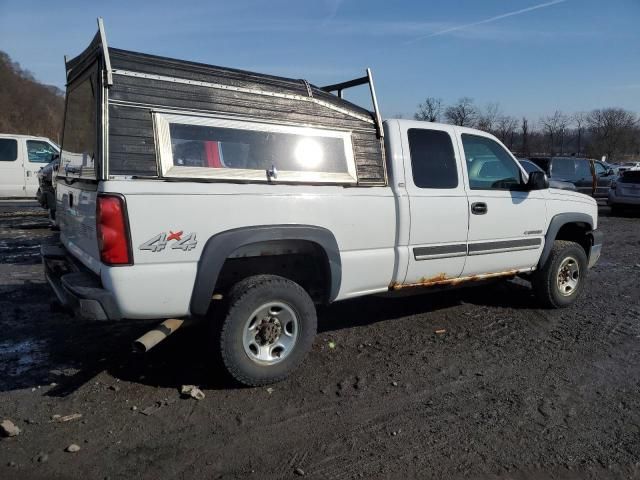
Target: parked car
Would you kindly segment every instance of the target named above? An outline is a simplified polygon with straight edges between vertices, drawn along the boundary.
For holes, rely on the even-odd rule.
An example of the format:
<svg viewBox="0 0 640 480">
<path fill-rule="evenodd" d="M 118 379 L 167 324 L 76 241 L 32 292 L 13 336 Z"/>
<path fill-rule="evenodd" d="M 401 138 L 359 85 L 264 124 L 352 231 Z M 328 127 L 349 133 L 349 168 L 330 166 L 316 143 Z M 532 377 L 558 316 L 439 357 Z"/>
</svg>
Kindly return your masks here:
<svg viewBox="0 0 640 480">
<path fill-rule="evenodd" d="M 55 179 L 59 165 L 59 155 L 54 155 L 54 159 L 45 166 L 41 168 L 37 175 L 39 187 L 36 194 L 36 198 L 42 207 L 48 210 L 50 218 L 55 225 L 55 213 L 56 209 L 55 192 Z"/>
<path fill-rule="evenodd" d="M 573 183 L 576 187 L 577 191 L 597 198 L 606 198 L 612 181 L 615 177 L 614 171 L 601 161 L 577 157 L 531 157 L 530 160 L 540 167 L 551 179 L 560 181 Z"/>
<path fill-rule="evenodd" d="M 638 170 L 629 170 L 623 171 L 619 177 L 613 182 L 608 197 L 608 203 L 611 207 L 612 213 L 615 213 L 625 207 L 636 207 L 640 206 L 640 169 Z"/>
<path fill-rule="evenodd" d="M 583 290 L 588 269 L 598 260 L 602 243 L 596 201 L 579 193 L 549 188 L 545 174 L 536 171 L 528 175 L 504 145 L 489 133 L 464 127 L 407 120 L 381 120 L 372 75 L 320 88 L 303 81 L 152 56 L 106 47 L 102 27 L 89 48 L 66 64 L 67 98 L 62 150 L 56 190 L 61 244 L 42 247 L 46 278 L 62 304 L 92 320 L 168 319 L 135 342 L 141 350 L 148 350 L 188 320 L 209 321 L 211 349 L 219 353 L 226 370 L 241 384 L 261 385 L 281 380 L 302 362 L 312 345 L 316 329 L 316 305 L 375 294 L 462 285 L 495 278 L 529 277 L 541 305 L 557 308 L 572 305 Z M 342 99 L 343 89 L 366 84 L 371 92 L 373 112 Z"/>
<path fill-rule="evenodd" d="M 619 164 L 618 169 L 618 173 L 620 173 L 629 170 L 636 170 L 640 169 L 640 162 L 627 162 Z"/>
<path fill-rule="evenodd" d="M 563 190 L 577 191 L 577 190 L 574 184 L 570 182 L 567 182 L 554 179 L 549 179 L 549 184 L 550 188 L 555 188 Z M 545 173 L 540 167 L 528 159 L 522 158 L 517 159 L 528 174 L 537 171 Z"/>
<path fill-rule="evenodd" d="M 59 154 L 59 147 L 53 142 L 47 138 L 24 135 L 0 134 L 0 198 L 34 198 L 38 187 L 37 173 L 43 166 L 51 161 L 54 155 Z"/>
<path fill-rule="evenodd" d="M 619 167 L 618 165 L 609 163 L 605 161 L 601 161 L 595 160 L 593 161 L 599 163 L 604 167 L 606 171 L 610 171 L 611 174 L 614 179 L 618 176 L 619 172 Z"/>
</svg>

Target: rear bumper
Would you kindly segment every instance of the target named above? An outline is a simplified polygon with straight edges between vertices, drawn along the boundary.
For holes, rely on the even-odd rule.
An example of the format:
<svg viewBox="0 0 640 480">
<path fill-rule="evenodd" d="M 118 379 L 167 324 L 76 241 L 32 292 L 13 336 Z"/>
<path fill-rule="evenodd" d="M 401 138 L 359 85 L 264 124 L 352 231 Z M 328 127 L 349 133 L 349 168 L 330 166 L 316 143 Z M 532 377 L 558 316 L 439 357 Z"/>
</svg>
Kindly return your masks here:
<svg viewBox="0 0 640 480">
<path fill-rule="evenodd" d="M 603 239 L 603 235 L 601 231 L 597 230 L 592 230 L 590 234 L 592 240 L 592 244 L 589 253 L 588 264 L 588 268 L 592 268 L 597 262 L 600 257 Z"/>
<path fill-rule="evenodd" d="M 102 287 L 99 277 L 78 263 L 73 261 L 64 247 L 58 245 L 44 246 L 40 247 L 46 279 L 62 305 L 72 310 L 75 314 L 88 320 L 101 321 L 121 320 L 122 316 L 113 296 L 110 292 Z"/>
</svg>

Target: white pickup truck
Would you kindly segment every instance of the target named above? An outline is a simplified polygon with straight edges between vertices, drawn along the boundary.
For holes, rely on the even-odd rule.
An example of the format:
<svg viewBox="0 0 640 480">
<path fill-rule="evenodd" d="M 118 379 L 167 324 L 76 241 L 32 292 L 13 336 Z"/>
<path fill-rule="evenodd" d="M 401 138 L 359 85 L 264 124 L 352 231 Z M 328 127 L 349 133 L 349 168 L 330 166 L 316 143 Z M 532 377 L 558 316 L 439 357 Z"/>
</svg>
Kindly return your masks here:
<svg viewBox="0 0 640 480">
<path fill-rule="evenodd" d="M 0 133 L 0 198 L 29 198 L 40 197 L 38 176 L 41 169 L 55 159 L 59 152 L 59 147 L 47 138 L 26 135 L 8 134 Z"/>
<path fill-rule="evenodd" d="M 311 347 L 316 330 L 315 305 L 397 290 L 460 285 L 477 279 L 528 277 L 542 305 L 555 308 L 571 305 L 580 295 L 588 269 L 599 259 L 601 245 L 596 202 L 584 194 L 549 188 L 544 172 L 528 175 L 511 153 L 493 136 L 481 131 L 441 124 L 402 120 L 380 120 L 371 76 L 321 88 L 305 82 L 180 61 L 108 48 L 102 27 L 89 48 L 67 64 L 68 89 L 60 169 L 57 179 L 57 204 L 61 245 L 42 248 L 46 276 L 62 304 L 93 320 L 169 319 L 139 341 L 144 350 L 150 348 L 189 318 L 203 318 L 212 325 L 212 340 L 230 374 L 242 384 L 259 385 L 281 380 L 300 364 Z M 342 99 L 343 90 L 363 83 L 370 87 L 375 111 L 370 112 Z M 207 317 L 212 301 L 223 307 Z"/>
</svg>

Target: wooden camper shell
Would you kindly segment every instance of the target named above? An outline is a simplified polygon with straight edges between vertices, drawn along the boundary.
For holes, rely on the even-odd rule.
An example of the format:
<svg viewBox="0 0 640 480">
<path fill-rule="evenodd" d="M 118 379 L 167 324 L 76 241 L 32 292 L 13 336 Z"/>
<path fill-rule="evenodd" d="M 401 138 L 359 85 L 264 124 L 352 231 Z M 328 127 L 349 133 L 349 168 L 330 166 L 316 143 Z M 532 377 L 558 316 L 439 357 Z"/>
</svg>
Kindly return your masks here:
<svg viewBox="0 0 640 480">
<path fill-rule="evenodd" d="M 382 125 L 370 70 L 365 77 L 321 88 L 300 79 L 292 79 L 144 54 L 113 48 L 107 45 L 102 19 L 98 19 L 99 30 L 89 46 L 81 54 L 66 62 L 67 89 L 94 70 L 98 75 L 97 111 L 99 116 L 97 178 L 103 180 L 116 176 L 147 178 L 161 178 L 153 120 L 153 113 L 193 115 L 240 119 L 284 125 L 300 126 L 350 132 L 358 186 L 387 185 Z M 374 112 L 367 110 L 341 98 L 342 90 L 367 83 L 371 90 Z"/>
</svg>

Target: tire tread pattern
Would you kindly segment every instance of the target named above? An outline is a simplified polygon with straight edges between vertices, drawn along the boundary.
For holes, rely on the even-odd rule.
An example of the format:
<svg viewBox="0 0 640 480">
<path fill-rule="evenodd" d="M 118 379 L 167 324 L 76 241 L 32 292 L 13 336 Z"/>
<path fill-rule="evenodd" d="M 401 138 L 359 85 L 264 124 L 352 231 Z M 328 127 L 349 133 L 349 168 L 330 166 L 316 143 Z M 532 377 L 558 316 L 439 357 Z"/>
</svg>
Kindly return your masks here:
<svg viewBox="0 0 640 480">
<path fill-rule="evenodd" d="M 292 289 L 302 302 L 308 302 L 307 306 L 313 313 L 312 318 L 305 319 L 299 318 L 299 325 L 303 323 L 302 336 L 298 341 L 303 343 L 299 347 L 306 351 L 310 348 L 316 333 L 317 323 L 313 302 L 308 294 L 301 286 L 289 279 L 274 275 L 256 275 L 241 280 L 232 287 L 227 296 L 226 314 L 221 327 L 219 338 L 222 361 L 228 372 L 235 380 L 247 386 L 260 386 L 278 382 L 284 379 L 302 363 L 307 352 L 305 351 L 280 374 L 261 378 L 257 378 L 246 373 L 233 354 L 233 335 L 229 332 L 233 327 L 232 323 L 237 321 L 238 310 L 242 308 L 248 297 L 252 295 L 257 288 L 272 289 L 277 289 L 281 288 Z M 293 351 L 291 355 L 296 355 Z"/>
<path fill-rule="evenodd" d="M 587 273 L 587 259 L 583 248 L 578 243 L 564 240 L 555 240 L 549 256 L 544 266 L 533 275 L 532 282 L 534 292 L 539 301 L 547 308 L 564 308 L 570 306 L 580 294 L 584 285 L 584 278 Z M 580 265 L 580 280 L 575 294 L 570 297 L 565 297 L 570 301 L 563 301 L 557 294 L 555 287 L 556 277 L 556 271 L 563 257 L 567 255 L 569 250 L 573 251 L 572 253 L 577 259 Z"/>
</svg>

